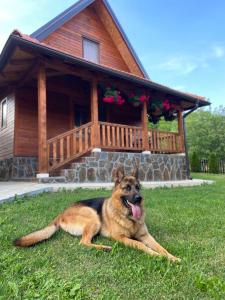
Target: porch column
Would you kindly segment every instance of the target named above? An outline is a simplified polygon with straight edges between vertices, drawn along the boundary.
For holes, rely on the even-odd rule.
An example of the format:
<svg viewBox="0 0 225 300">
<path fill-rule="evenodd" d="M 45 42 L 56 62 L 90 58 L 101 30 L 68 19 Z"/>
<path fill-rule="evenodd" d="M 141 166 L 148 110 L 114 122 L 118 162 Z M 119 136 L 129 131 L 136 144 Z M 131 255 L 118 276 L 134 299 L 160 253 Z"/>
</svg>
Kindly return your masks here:
<svg viewBox="0 0 225 300">
<path fill-rule="evenodd" d="M 180 148 L 179 150 L 182 154 L 184 151 L 184 126 L 183 122 L 182 111 L 178 111 L 177 115 L 178 123 L 178 132 L 180 139 Z"/>
<path fill-rule="evenodd" d="M 142 142 L 143 150 L 146 154 L 148 152 L 146 152 L 147 150 L 150 154 L 149 150 L 148 139 L 148 125 L 147 108 L 147 104 L 145 101 L 143 104 L 142 111 L 142 115 L 141 119 L 142 123 Z"/>
<path fill-rule="evenodd" d="M 43 177 L 48 177 L 48 167 L 47 146 L 47 128 L 46 107 L 46 74 L 44 65 L 41 64 L 38 71 L 38 168 L 39 174 L 36 176 L 40 178 Z"/>
<path fill-rule="evenodd" d="M 100 149 L 98 149 L 100 146 L 100 138 L 99 134 L 100 134 L 99 129 L 99 125 L 98 106 L 98 97 L 97 84 L 97 80 L 95 79 L 93 79 L 91 83 L 91 119 L 93 124 L 92 127 L 92 138 L 91 136 L 93 150 L 98 151 L 96 150 L 100 151 Z"/>
</svg>

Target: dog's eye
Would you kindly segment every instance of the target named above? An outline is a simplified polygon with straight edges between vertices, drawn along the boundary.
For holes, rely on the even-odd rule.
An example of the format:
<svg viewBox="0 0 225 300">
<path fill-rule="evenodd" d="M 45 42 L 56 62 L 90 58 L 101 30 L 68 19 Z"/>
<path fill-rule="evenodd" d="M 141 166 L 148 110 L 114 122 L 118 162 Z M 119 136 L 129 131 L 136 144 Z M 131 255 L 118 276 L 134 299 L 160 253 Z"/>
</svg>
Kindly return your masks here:
<svg viewBox="0 0 225 300">
<path fill-rule="evenodd" d="M 126 188 L 127 191 L 131 191 L 131 185 L 127 185 Z"/>
</svg>

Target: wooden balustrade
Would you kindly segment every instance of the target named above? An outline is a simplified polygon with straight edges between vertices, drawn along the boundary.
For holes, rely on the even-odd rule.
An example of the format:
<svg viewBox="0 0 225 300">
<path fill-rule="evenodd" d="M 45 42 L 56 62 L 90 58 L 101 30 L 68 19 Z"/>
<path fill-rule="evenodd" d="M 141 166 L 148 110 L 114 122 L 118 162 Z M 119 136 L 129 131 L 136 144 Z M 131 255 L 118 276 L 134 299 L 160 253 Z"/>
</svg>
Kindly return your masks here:
<svg viewBox="0 0 225 300">
<path fill-rule="evenodd" d="M 59 135 L 47 141 L 48 157 L 49 164 L 48 166 L 49 172 L 57 168 L 62 166 L 67 163 L 91 150 L 91 131 L 92 123 L 89 123 Z"/>
<path fill-rule="evenodd" d="M 100 122 L 100 144 L 101 148 L 105 149 L 120 150 L 142 150 L 142 129 L 141 127 L 129 126 L 125 125 Z"/>
<path fill-rule="evenodd" d="M 182 152 L 182 145 L 181 138 L 179 134 L 174 132 L 164 132 L 156 130 L 148 130 L 148 145 L 149 151 L 159 153 L 177 153 Z"/>
<path fill-rule="evenodd" d="M 147 149 L 153 153 L 176 153 L 183 152 L 183 139 L 178 133 L 170 132 L 163 132 L 156 130 L 148 130 L 147 142 L 144 146 L 143 141 L 143 132 L 141 127 L 118 124 L 99 122 L 99 134 L 100 146 L 102 149 L 126 151 L 142 151 Z M 47 141 L 48 159 L 48 170 L 51 171 L 58 168 L 83 155 L 94 148 L 95 144 L 92 137 L 93 133 L 93 123 L 89 123 L 59 135 Z"/>
</svg>

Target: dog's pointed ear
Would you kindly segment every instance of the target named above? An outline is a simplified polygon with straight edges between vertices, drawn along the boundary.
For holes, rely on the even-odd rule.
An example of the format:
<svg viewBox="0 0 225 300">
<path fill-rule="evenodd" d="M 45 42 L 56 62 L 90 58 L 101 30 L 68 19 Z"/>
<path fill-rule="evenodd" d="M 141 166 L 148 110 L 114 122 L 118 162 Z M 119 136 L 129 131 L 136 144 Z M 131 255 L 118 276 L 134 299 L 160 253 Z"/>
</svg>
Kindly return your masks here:
<svg viewBox="0 0 225 300">
<path fill-rule="evenodd" d="M 134 169 L 131 175 L 132 176 L 136 178 L 138 181 L 139 176 L 138 167 L 134 168 Z"/>
<path fill-rule="evenodd" d="M 115 186 L 119 184 L 124 177 L 125 176 L 124 172 L 124 168 L 121 166 L 122 167 L 118 167 L 115 171 L 114 174 L 114 178 Z"/>
</svg>

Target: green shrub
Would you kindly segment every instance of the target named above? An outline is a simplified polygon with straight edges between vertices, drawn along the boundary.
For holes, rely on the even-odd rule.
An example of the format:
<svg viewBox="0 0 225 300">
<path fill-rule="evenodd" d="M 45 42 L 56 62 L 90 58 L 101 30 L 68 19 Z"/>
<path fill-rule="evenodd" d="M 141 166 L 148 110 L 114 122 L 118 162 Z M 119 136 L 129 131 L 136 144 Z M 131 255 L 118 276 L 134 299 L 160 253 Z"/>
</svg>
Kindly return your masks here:
<svg viewBox="0 0 225 300">
<path fill-rule="evenodd" d="M 198 155 L 197 152 L 193 152 L 191 158 L 191 171 L 194 172 L 200 172 L 201 170 L 201 163 Z"/>
<path fill-rule="evenodd" d="M 211 153 L 209 157 L 209 172 L 212 173 L 218 174 L 219 172 L 219 162 L 217 156 L 213 153 Z"/>
</svg>

